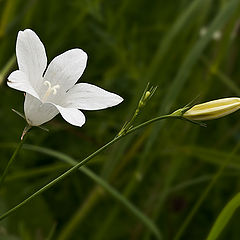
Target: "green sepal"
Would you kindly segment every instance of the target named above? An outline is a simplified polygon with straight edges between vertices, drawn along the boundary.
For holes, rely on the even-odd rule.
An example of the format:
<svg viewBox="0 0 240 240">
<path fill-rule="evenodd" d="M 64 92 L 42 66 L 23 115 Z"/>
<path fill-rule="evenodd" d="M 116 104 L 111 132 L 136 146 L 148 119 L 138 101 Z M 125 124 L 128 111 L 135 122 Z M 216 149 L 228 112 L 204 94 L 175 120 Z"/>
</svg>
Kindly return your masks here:
<svg viewBox="0 0 240 240">
<path fill-rule="evenodd" d="M 26 120 L 25 116 L 23 116 L 25 115 L 21 113 L 14 109 L 12 109 L 12 111 L 21 117 Z"/>
</svg>

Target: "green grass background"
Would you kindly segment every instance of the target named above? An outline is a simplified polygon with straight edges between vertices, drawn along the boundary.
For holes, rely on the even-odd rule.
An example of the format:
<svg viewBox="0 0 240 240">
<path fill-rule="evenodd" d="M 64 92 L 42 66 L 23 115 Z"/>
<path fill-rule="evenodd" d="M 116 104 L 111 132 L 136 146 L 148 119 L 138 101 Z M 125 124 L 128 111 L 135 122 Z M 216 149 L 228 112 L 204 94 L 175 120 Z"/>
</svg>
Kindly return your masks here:
<svg viewBox="0 0 240 240">
<path fill-rule="evenodd" d="M 28 144 L 52 149 L 66 154 L 79 161 L 96 150 L 115 136 L 125 121 L 129 120 L 147 83 L 158 86 L 158 90 L 137 119 L 139 123 L 162 114 L 168 113 L 182 107 L 197 97 L 196 103 L 224 97 L 240 95 L 240 0 L 234 0 L 121 0 L 0 0 L 0 160 L 1 172 L 11 155 L 25 125 L 24 121 L 11 111 L 11 107 L 22 112 L 24 98 L 23 94 L 6 86 L 6 78 L 11 71 L 17 68 L 14 58 L 17 32 L 26 28 L 31 28 L 38 34 L 45 46 L 49 61 L 59 54 L 71 48 L 79 47 L 88 53 L 88 65 L 80 81 L 94 84 L 118 94 L 124 98 L 124 102 L 117 107 L 100 111 L 84 111 L 88 121 L 82 128 L 72 127 L 59 116 L 45 125 L 51 132 L 34 129 L 27 140 Z M 173 239 L 182 224 L 223 161 L 228 158 L 240 139 L 240 116 L 238 111 L 230 116 L 208 122 L 207 128 L 176 120 L 168 120 L 154 124 L 136 133 L 125 138 L 92 160 L 87 167 L 111 185 L 152 221 L 161 233 L 163 239 Z M 0 223 L 0 239 L 7 240 L 55 239 L 62 240 L 88 240 L 155 239 L 151 230 L 135 215 L 95 181 L 82 172 L 78 171 L 32 201 Z M 10 170 L 7 181 L 0 191 L 0 213 L 5 212 L 70 167 L 68 164 L 42 152 L 24 149 L 20 154 Z M 205 199 L 183 234 L 182 239 L 192 240 L 205 239 L 222 208 L 240 189 L 240 153 L 235 153 L 232 160 Z M 240 240 L 239 212 L 238 210 L 218 239 Z M 219 30 L 222 34 L 221 40 L 215 41 L 211 34 Z M 207 27 L 209 32 L 201 38 L 199 32 L 202 27 Z"/>
</svg>

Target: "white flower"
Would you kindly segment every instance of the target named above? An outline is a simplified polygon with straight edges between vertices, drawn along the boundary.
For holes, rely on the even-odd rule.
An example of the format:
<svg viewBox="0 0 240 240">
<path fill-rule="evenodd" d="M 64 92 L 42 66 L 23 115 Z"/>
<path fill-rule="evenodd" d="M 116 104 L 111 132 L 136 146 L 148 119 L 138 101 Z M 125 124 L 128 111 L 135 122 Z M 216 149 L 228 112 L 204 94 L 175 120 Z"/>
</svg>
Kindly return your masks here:
<svg viewBox="0 0 240 240">
<path fill-rule="evenodd" d="M 91 84 L 83 83 L 76 83 L 83 73 L 87 62 L 87 55 L 82 49 L 72 49 L 54 58 L 47 68 L 47 58 L 44 46 L 36 33 L 29 29 L 23 31 L 19 31 L 16 46 L 16 53 L 19 70 L 12 72 L 8 78 L 8 86 L 21 91 L 26 92 L 24 107 L 25 116 L 29 125 L 34 126 L 38 126 L 50 120 L 60 113 L 65 120 L 71 124 L 77 126 L 82 126 L 85 122 L 85 115 L 78 109 L 87 110 L 98 110 L 114 106 L 124 101 L 121 97 L 113 93 L 111 93 Z"/>
</svg>

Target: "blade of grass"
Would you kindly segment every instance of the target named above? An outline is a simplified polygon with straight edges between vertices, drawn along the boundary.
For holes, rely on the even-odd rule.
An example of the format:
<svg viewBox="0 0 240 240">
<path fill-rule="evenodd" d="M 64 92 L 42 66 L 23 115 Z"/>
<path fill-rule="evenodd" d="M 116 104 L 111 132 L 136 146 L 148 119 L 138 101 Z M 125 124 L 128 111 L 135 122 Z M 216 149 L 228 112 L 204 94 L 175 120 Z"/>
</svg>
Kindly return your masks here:
<svg viewBox="0 0 240 240">
<path fill-rule="evenodd" d="M 0 75 L 0 86 L 4 83 L 4 79 L 5 80 L 8 73 L 11 69 L 16 63 L 16 57 L 15 55 L 11 57 L 3 68 L 2 70 L 1 68 Z"/>
<path fill-rule="evenodd" d="M 50 231 L 46 239 L 47 240 L 52 240 L 56 231 L 57 223 L 54 223 L 51 229 L 50 230 Z"/>
<path fill-rule="evenodd" d="M 6 2 L 5 9 L 3 12 L 3 13 L 0 23 L 0 38 L 1 38 L 5 35 L 7 27 L 13 14 L 15 10 L 17 5 L 15 0 L 9 0 Z"/>
<path fill-rule="evenodd" d="M 240 193 L 239 193 L 233 197 L 226 205 L 221 212 L 214 223 L 214 224 L 211 229 L 207 238 L 207 240 L 216 240 L 220 235 L 223 230 L 228 223 L 235 212 L 240 206 Z"/>
<path fill-rule="evenodd" d="M 169 111 L 183 87 L 194 65 L 198 61 L 201 56 L 203 51 L 211 39 L 212 34 L 217 30 L 222 28 L 226 23 L 232 15 L 238 5 L 239 1 L 237 0 L 229 1 L 215 18 L 210 26 L 207 34 L 203 38 L 199 39 L 193 48 L 188 55 L 183 63 L 180 67 L 178 72 L 171 85 L 162 102 L 162 104 L 159 109 L 159 113 Z M 145 159 L 152 146 L 156 139 L 164 123 L 163 122 L 157 125 L 158 126 L 153 127 L 151 135 L 145 147 L 144 151 L 142 155 L 142 159 Z M 144 163 L 142 168 L 146 169 L 146 165 L 145 167 Z M 149 160 L 148 163 L 149 165 Z"/>
<path fill-rule="evenodd" d="M 196 12 L 201 6 L 205 2 L 210 2 L 210 0 L 205 1 L 201 0 L 196 0 L 191 2 L 187 9 L 180 14 L 176 19 L 176 20 L 173 25 L 170 29 L 169 31 L 162 40 L 159 45 L 152 61 L 148 69 L 148 71 L 146 77 L 147 81 L 152 81 L 154 76 L 159 68 L 159 65 L 160 67 L 162 61 L 168 52 L 170 47 L 172 46 L 174 40 L 179 33 L 184 29 L 186 24 L 189 23 L 192 18 Z"/>
<path fill-rule="evenodd" d="M 1 187 L 5 180 L 5 179 L 10 167 L 15 160 L 17 155 L 18 155 L 22 147 L 24 142 L 25 142 L 27 136 L 26 136 L 22 138 L 16 148 L 11 157 L 7 163 L 7 164 L 4 169 L 2 175 L 0 177 L 0 187 Z"/>
<path fill-rule="evenodd" d="M 223 8 L 217 15 L 211 24 L 207 33 L 204 37 L 200 38 L 190 52 L 180 67 L 178 72 L 171 85 L 162 102 L 162 104 L 159 109 L 159 113 L 166 111 L 169 111 L 173 104 L 177 98 L 178 94 L 181 92 L 184 85 L 193 67 L 202 55 L 203 50 L 204 50 L 211 39 L 213 33 L 217 30 L 222 28 L 227 22 L 231 17 L 238 6 L 239 0 L 232 0 L 225 4 Z M 145 152 L 147 153 L 150 149 L 158 134 L 163 124 L 159 124 L 159 125 L 155 127 L 150 138 L 150 140 L 146 146 Z M 145 157 L 145 154 L 142 155 Z"/>
<path fill-rule="evenodd" d="M 153 212 L 151 218 L 155 220 L 156 221 L 162 207 L 169 193 L 169 191 L 173 181 L 174 181 L 181 166 L 183 161 L 182 162 L 183 159 L 179 157 L 180 158 L 174 158 L 170 160 L 170 165 L 166 170 L 166 175 L 167 176 L 163 177 L 164 181 L 163 186 L 161 186 L 161 192 L 162 193 L 158 194 L 157 200 L 155 202 L 154 210 L 151 211 Z M 147 231 L 143 238 L 144 239 L 150 239 L 151 232 Z"/>
<path fill-rule="evenodd" d="M 232 156 L 239 150 L 240 146 L 240 144 L 237 144 L 232 151 L 219 168 L 213 178 L 202 193 L 201 194 L 199 198 L 194 205 L 192 209 L 183 222 L 183 223 L 178 230 L 174 238 L 174 240 L 178 240 L 181 239 L 183 234 L 193 218 L 199 209 L 203 202 L 218 180 L 221 176 L 229 162 L 232 160 Z"/>
<path fill-rule="evenodd" d="M 230 89 L 235 93 L 238 95 L 240 95 L 240 89 L 234 81 L 229 77 L 222 72 L 217 68 L 213 68 L 211 65 L 209 60 L 204 56 L 202 56 L 201 59 L 204 65 L 207 66 L 207 67 L 211 73 L 212 74 L 216 76 L 221 81 Z"/>
<path fill-rule="evenodd" d="M 167 113 L 171 109 L 179 94 L 182 90 L 194 66 L 201 57 L 204 50 L 207 46 L 210 41 L 211 41 L 212 35 L 216 30 L 221 29 L 231 18 L 236 10 L 238 9 L 239 4 L 239 0 L 233 0 L 227 2 L 216 16 L 210 25 L 207 34 L 203 37 L 198 40 L 184 60 L 179 69 L 176 76 L 173 81 L 163 100 L 158 113 L 160 114 L 166 111 Z M 153 127 L 151 137 L 150 135 L 149 140 L 146 145 L 144 151 L 142 155 L 142 159 L 146 159 L 146 157 L 151 149 L 158 136 L 160 130 L 162 129 L 164 122 L 162 122 L 157 126 Z M 145 172 L 148 167 L 144 163 L 142 168 Z M 149 166 L 151 161 L 148 160 L 147 165 Z"/>
<path fill-rule="evenodd" d="M 182 29 L 186 23 L 188 23 L 189 19 L 191 19 L 194 14 L 199 8 L 200 5 L 204 3 L 204 1 L 202 0 L 197 0 L 192 2 L 186 10 L 182 13 L 177 18 L 175 22 L 170 30 L 160 42 L 155 55 L 148 69 L 148 71 L 145 77 L 146 81 L 151 81 L 156 72 L 157 71 L 161 61 L 162 61 L 167 53 L 173 42 L 173 41 L 177 35 Z M 122 5 L 123 10 L 124 8 L 127 3 L 126 0 Z M 123 150 L 119 156 L 123 155 L 124 151 Z M 108 169 L 109 169 L 107 164 L 104 169 Z M 144 81 L 142 81 L 142 85 L 146 85 Z M 133 105 L 129 108 L 131 109 L 134 107 Z M 111 158 L 111 163 L 108 163 L 112 165 L 112 160 Z M 112 172 L 112 168 L 110 168 L 110 172 Z M 136 101 L 134 99 L 134 106 Z M 129 144 L 125 144 L 126 147 Z M 120 157 L 116 159 L 121 159 L 121 157 Z M 107 175 L 106 170 L 105 170 L 105 175 L 106 173 Z M 114 162 L 118 162 L 117 160 Z M 125 148 L 122 149 L 125 150 Z"/>
<path fill-rule="evenodd" d="M 200 184 L 205 182 L 209 182 L 214 176 L 215 175 L 205 175 L 192 179 L 188 180 L 178 184 L 169 189 L 169 193 L 185 190 L 187 188 Z M 222 176 L 229 177 L 235 177 L 240 175 L 240 172 L 238 172 L 234 173 L 222 174 Z"/>
<path fill-rule="evenodd" d="M 150 230 L 160 239 L 160 233 L 159 231 L 153 222 L 146 216 L 136 207 L 130 202 L 120 193 L 114 188 L 110 185 L 104 180 L 89 169 L 85 167 L 82 167 L 78 169 L 89 177 L 99 185 L 113 197 L 124 206 L 135 216 Z M 58 159 L 73 166 L 74 166 L 79 163 L 78 162 L 72 158 L 60 152 L 59 152 L 49 149 L 41 147 L 29 145 L 25 144 L 24 148 L 32 151 L 36 151 Z M 69 231 L 68 229 L 64 232 L 65 233 L 58 238 L 62 240 L 65 239 L 69 239 L 70 233 L 71 235 L 70 231 L 72 230 L 72 226 L 69 226 Z"/>
<path fill-rule="evenodd" d="M 176 111 L 171 114 L 158 117 L 154 118 L 128 130 L 127 132 L 121 135 L 119 135 L 114 138 L 106 144 L 90 155 L 80 162 L 75 165 L 71 168 L 58 177 L 53 180 L 40 189 L 35 192 L 30 196 L 14 207 L 0 216 L 0 220 L 4 219 L 19 208 L 23 206 L 43 192 L 47 190 L 69 175 L 73 172 L 78 169 L 84 165 L 97 155 L 124 137 L 136 131 L 157 121 L 166 119 L 167 118 L 175 118 L 179 119 L 179 111 Z M 155 237 L 156 235 L 159 239 L 160 238 L 160 234 L 159 236 L 155 231 Z"/>
<path fill-rule="evenodd" d="M 86 216 L 89 212 L 99 201 L 99 196 L 102 196 L 104 192 L 102 187 L 101 186 L 101 185 L 96 182 L 97 186 L 95 187 L 93 191 L 92 190 L 85 199 L 85 200 L 70 219 L 67 224 L 63 227 L 58 235 L 57 240 L 66 240 L 71 239 L 71 238 L 74 234 L 75 231 L 81 226 L 81 222 Z"/>
<path fill-rule="evenodd" d="M 53 164 L 49 166 L 47 166 L 34 168 L 23 171 L 20 171 L 12 174 L 7 177 L 6 178 L 6 182 L 13 182 L 21 179 L 27 179 L 43 175 L 54 172 L 58 172 L 66 169 L 69 166 L 66 164 Z"/>
<path fill-rule="evenodd" d="M 187 156 L 195 157 L 199 159 L 208 163 L 213 164 L 218 166 L 221 165 L 228 156 L 228 153 L 223 151 L 220 151 L 216 149 L 210 149 L 202 147 L 200 147 L 193 145 L 195 146 L 187 146 L 180 148 L 178 150 Z M 239 157 L 238 155 L 233 155 L 232 157 L 232 161 L 228 165 L 229 168 L 233 168 L 237 170 L 240 170 Z"/>
<path fill-rule="evenodd" d="M 227 2 L 222 9 L 217 15 L 209 27 L 207 34 L 203 37 L 199 39 L 188 55 L 185 60 L 180 67 L 178 72 L 170 87 L 170 88 L 164 99 L 162 104 L 161 109 L 168 112 L 172 105 L 177 98 L 178 94 L 182 89 L 193 67 L 202 55 L 203 50 L 204 50 L 209 42 L 212 38 L 212 34 L 217 30 L 222 28 L 233 15 L 239 5 L 239 0 L 233 0 Z"/>
</svg>

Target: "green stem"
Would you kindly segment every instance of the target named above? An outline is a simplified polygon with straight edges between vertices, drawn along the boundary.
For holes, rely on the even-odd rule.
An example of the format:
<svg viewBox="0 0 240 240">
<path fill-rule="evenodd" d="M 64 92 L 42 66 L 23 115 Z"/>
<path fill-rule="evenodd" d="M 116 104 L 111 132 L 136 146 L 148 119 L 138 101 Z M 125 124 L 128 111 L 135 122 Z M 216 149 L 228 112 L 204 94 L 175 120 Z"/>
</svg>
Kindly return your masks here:
<svg viewBox="0 0 240 240">
<path fill-rule="evenodd" d="M 67 224 L 59 234 L 59 238 L 55 238 L 59 240 L 67 239 L 71 239 L 71 235 L 75 227 L 79 226 L 79 222 L 81 222 L 86 215 L 91 209 L 95 203 L 99 201 L 99 197 L 97 196 L 104 195 L 105 191 L 111 195 L 115 199 L 125 207 L 138 219 L 149 229 L 154 233 L 157 239 L 160 239 L 160 233 L 158 229 L 152 221 L 145 215 L 134 205 L 128 200 L 119 192 L 108 183 L 102 178 L 93 172 L 89 169 L 84 166 L 78 169 L 78 170 L 85 174 L 95 182 L 99 185 L 92 190 L 82 206 L 74 215 L 74 216 Z M 24 145 L 24 148 L 29 150 L 38 152 L 56 158 L 73 166 L 79 162 L 62 153 L 49 149 L 41 147 L 29 145 Z M 71 225 L 71 231 L 68 230 Z M 68 229 L 67 234 L 65 230 Z M 76 219 L 75 216 L 79 216 Z"/>
<path fill-rule="evenodd" d="M 1 68 L 0 75 L 0 87 L 3 84 L 6 77 L 6 76 L 12 67 L 15 65 L 16 61 L 16 57 L 17 56 L 13 55 L 6 64 L 2 70 Z"/>
<path fill-rule="evenodd" d="M 56 231 L 57 223 L 54 223 L 50 231 L 48 236 L 47 236 L 46 240 L 52 240 Z"/>
<path fill-rule="evenodd" d="M 173 240 L 177 240 L 181 239 L 182 236 L 192 219 L 200 207 L 210 191 L 213 187 L 219 178 L 222 174 L 224 170 L 228 164 L 231 160 L 233 155 L 236 153 L 240 146 L 240 144 L 237 144 L 231 153 L 221 165 L 211 181 L 205 189 L 198 200 L 193 207 L 191 211 L 186 218 L 183 223 L 180 227 L 178 231 Z"/>
<path fill-rule="evenodd" d="M 79 226 L 79 221 L 84 218 L 89 211 L 96 202 L 97 202 L 99 194 L 100 194 L 103 192 L 101 186 L 100 188 L 99 186 L 95 188 L 95 191 L 91 192 L 91 193 L 83 204 L 76 212 L 70 222 L 64 228 L 60 233 L 57 239 L 58 240 L 64 240 L 71 239 L 72 235 L 72 233 L 77 226 Z"/>
<path fill-rule="evenodd" d="M 25 142 L 26 136 L 25 134 L 28 132 L 29 128 L 29 126 L 27 126 L 26 128 L 25 126 L 24 132 L 24 136 L 23 134 L 19 143 L 12 156 L 8 162 L 7 165 L 4 170 L 3 173 L 0 178 L 0 187 L 1 187 L 5 179 L 10 167 L 18 154 L 22 147 L 24 142 Z"/>
<path fill-rule="evenodd" d="M 180 115 L 176 114 L 174 113 L 167 115 L 160 116 L 145 122 L 129 130 L 126 133 L 116 137 L 102 147 L 74 166 L 58 177 L 53 180 L 37 191 L 30 196 L 14 207 L 12 208 L 8 211 L 0 216 L 0 221 L 4 219 L 19 208 L 26 204 L 28 202 L 36 197 L 40 194 L 48 189 L 57 183 L 62 180 L 76 170 L 87 163 L 89 161 L 104 150 L 111 146 L 113 144 L 118 141 L 122 138 L 144 127 L 149 125 L 154 122 L 168 118 L 180 118 Z"/>
</svg>

